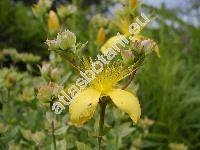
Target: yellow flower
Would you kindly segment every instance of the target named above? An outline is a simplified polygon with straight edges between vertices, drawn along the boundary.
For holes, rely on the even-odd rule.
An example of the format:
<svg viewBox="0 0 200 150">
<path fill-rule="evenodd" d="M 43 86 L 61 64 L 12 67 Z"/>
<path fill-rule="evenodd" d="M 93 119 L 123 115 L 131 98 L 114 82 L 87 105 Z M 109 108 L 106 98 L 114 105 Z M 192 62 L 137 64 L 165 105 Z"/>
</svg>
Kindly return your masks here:
<svg viewBox="0 0 200 150">
<path fill-rule="evenodd" d="M 96 39 L 97 43 L 101 45 L 105 42 L 106 36 L 105 31 L 103 27 L 101 27 L 98 31 Z"/>
<path fill-rule="evenodd" d="M 117 107 L 121 110 L 127 113 L 133 121 L 133 122 L 137 123 L 140 117 L 141 113 L 140 105 L 138 99 L 135 94 L 127 91 L 116 88 L 117 82 L 128 76 L 131 72 L 129 68 L 125 68 L 123 67 L 121 62 L 117 61 L 105 66 L 103 71 L 101 73 L 97 74 L 95 79 L 90 83 L 89 87 L 80 93 L 72 102 L 69 107 L 69 110 L 71 118 L 71 122 L 76 125 L 80 125 L 91 119 L 97 107 L 98 103 L 104 95 L 105 96 L 109 96 L 110 98 Z"/>
<path fill-rule="evenodd" d="M 60 27 L 59 22 L 59 20 L 55 12 L 51 10 L 49 13 L 48 21 L 48 25 L 49 33 L 52 35 L 57 33 Z"/>
<path fill-rule="evenodd" d="M 112 48 L 112 44 L 113 44 L 117 41 L 121 40 L 120 36 L 122 35 L 116 35 L 118 36 L 114 36 L 108 39 L 105 44 L 101 47 L 100 51 L 103 53 L 104 53 L 109 49 L 107 48 Z M 122 45 L 118 44 L 116 46 L 121 49 L 122 47 L 123 49 Z"/>
<path fill-rule="evenodd" d="M 146 24 L 140 25 L 137 23 L 139 22 L 137 17 L 133 20 L 136 20 L 135 25 L 137 24 L 136 28 L 134 25 L 134 29 L 131 33 L 131 30 L 130 25 L 132 25 L 130 21 L 131 20 L 129 17 L 125 17 L 121 19 L 119 19 L 114 22 L 118 27 L 120 30 L 122 34 L 121 35 L 117 35 L 110 38 L 109 38 L 101 48 L 100 50 L 103 54 L 104 53 L 110 48 L 114 45 L 112 44 L 118 43 L 118 45 L 116 45 L 119 49 L 123 49 L 123 47 L 120 43 L 119 45 L 119 41 L 122 41 L 122 36 L 128 41 L 131 39 L 130 43 L 135 43 L 135 42 L 139 43 L 139 47 L 136 48 L 142 49 L 142 48 L 148 53 L 144 53 L 147 54 L 153 50 L 155 51 L 158 57 L 160 57 L 160 52 L 158 47 L 155 41 L 152 40 L 148 38 L 141 35 L 140 34 L 140 33 L 144 28 L 150 20 L 146 17 L 143 14 L 142 17 L 146 20 L 145 23 Z M 133 32 L 135 33 L 132 33 Z"/>
<path fill-rule="evenodd" d="M 116 20 L 114 23 L 120 30 L 122 34 L 123 35 L 117 35 L 110 38 L 109 38 L 101 48 L 100 51 L 103 53 L 105 53 L 107 49 L 112 47 L 112 44 L 121 39 L 120 36 L 125 36 L 126 38 L 131 35 L 129 31 L 129 27 L 131 23 L 130 20 L 130 18 L 128 17 L 124 17 L 126 18 Z M 122 48 L 122 46 L 120 44 L 116 45 L 120 48 Z"/>
<path fill-rule="evenodd" d="M 152 51 L 154 51 L 160 59 L 161 55 L 160 57 L 160 51 L 158 47 L 158 46 L 155 41 L 151 40 L 151 39 L 141 35 L 137 34 L 133 36 L 133 38 L 131 42 L 133 43 L 137 42 L 139 44 L 137 48 L 141 49 L 143 48 L 147 54 L 151 52 Z M 120 36 L 122 35 L 116 35 L 118 36 L 114 36 L 109 39 L 108 40 L 101 48 L 100 50 L 103 54 L 104 53 L 109 49 L 107 48 L 112 48 L 112 44 L 121 39 Z M 122 45 L 118 44 L 117 43 L 118 48 L 122 49 L 123 47 Z M 124 37 L 128 39 L 128 35 L 124 35 Z"/>
</svg>

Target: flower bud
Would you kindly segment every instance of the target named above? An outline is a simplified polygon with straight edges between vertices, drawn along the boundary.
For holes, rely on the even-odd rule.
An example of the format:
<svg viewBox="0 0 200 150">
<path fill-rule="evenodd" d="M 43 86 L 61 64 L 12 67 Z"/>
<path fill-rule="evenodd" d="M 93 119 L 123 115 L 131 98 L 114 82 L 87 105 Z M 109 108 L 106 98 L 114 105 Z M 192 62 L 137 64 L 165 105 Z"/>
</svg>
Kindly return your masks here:
<svg viewBox="0 0 200 150">
<path fill-rule="evenodd" d="M 0 122 L 0 134 L 3 133 L 4 133 L 8 130 L 8 126 L 3 123 Z"/>
<path fill-rule="evenodd" d="M 4 59 L 4 52 L 0 50 L 0 61 Z"/>
<path fill-rule="evenodd" d="M 62 69 L 54 68 L 53 70 L 52 68 L 50 75 L 52 79 L 56 80 L 60 78 L 62 73 L 63 73 L 63 70 Z"/>
<path fill-rule="evenodd" d="M 142 48 L 145 52 L 145 54 L 149 54 L 150 53 L 154 50 L 158 57 L 160 57 L 160 54 L 159 49 L 157 45 L 153 40 L 147 39 L 148 40 L 144 40 L 141 42 L 141 46 Z"/>
<path fill-rule="evenodd" d="M 134 61 L 134 56 L 132 51 L 130 50 L 122 50 L 121 53 L 123 60 L 126 64 L 132 64 Z"/>
<path fill-rule="evenodd" d="M 141 127 L 144 129 L 151 126 L 155 123 L 155 121 L 146 117 L 145 118 L 140 120 L 139 125 Z"/>
<path fill-rule="evenodd" d="M 11 88 L 13 85 L 14 87 L 14 85 L 16 82 L 16 78 L 15 74 L 11 74 L 7 75 L 4 81 L 4 82 L 6 88 Z"/>
<path fill-rule="evenodd" d="M 51 67 L 49 63 L 44 63 L 40 69 L 42 75 L 43 74 L 49 74 L 51 69 Z"/>
<path fill-rule="evenodd" d="M 98 31 L 97 35 L 96 40 L 98 44 L 102 45 L 105 41 L 106 36 L 105 31 L 103 27 L 101 27 Z"/>
<path fill-rule="evenodd" d="M 67 7 L 68 13 L 69 15 L 75 13 L 77 10 L 77 6 L 75 5 L 68 5 Z"/>
<path fill-rule="evenodd" d="M 47 102 L 51 101 L 53 89 L 53 87 L 49 85 L 45 86 L 41 86 L 38 90 L 37 98 L 43 102 Z"/>
<path fill-rule="evenodd" d="M 63 89 L 63 86 L 60 86 L 54 83 L 51 82 L 47 85 L 41 86 L 38 90 L 37 98 L 43 102 L 45 103 L 48 102 L 52 101 L 53 96 L 54 97 L 57 97 L 58 93 Z"/>
<path fill-rule="evenodd" d="M 99 14 L 96 15 L 92 17 L 94 18 L 91 19 L 91 23 L 94 25 L 99 27 L 100 26 L 106 26 L 108 23 L 108 19 L 104 17 Z"/>
<path fill-rule="evenodd" d="M 23 101 L 29 101 L 34 99 L 34 89 L 32 88 L 26 88 L 24 89 L 23 89 L 21 94 L 19 95 L 20 99 L 18 100 Z"/>
<path fill-rule="evenodd" d="M 131 8 L 135 8 L 137 4 L 137 0 L 131 0 L 129 1 L 130 5 Z"/>
<path fill-rule="evenodd" d="M 60 7 L 56 10 L 58 10 L 58 14 L 60 18 L 64 18 L 70 15 L 75 13 L 77 11 L 77 7 L 74 5 L 67 5 L 69 6 L 60 5 Z"/>
<path fill-rule="evenodd" d="M 48 11 L 52 4 L 52 0 L 39 0 L 37 4 L 35 4 L 32 8 L 33 12 L 36 17 L 41 17 L 42 16 Z"/>
<path fill-rule="evenodd" d="M 142 48 L 146 51 L 151 49 L 152 47 L 152 41 L 148 39 L 147 40 L 143 40 L 141 43 Z"/>
<path fill-rule="evenodd" d="M 64 18 L 67 16 L 67 8 L 65 6 L 61 5 L 60 5 L 57 10 L 59 17 L 63 19 Z"/>
<path fill-rule="evenodd" d="M 41 59 L 40 56 L 38 56 L 28 53 L 23 53 L 19 55 L 22 61 L 26 63 L 38 63 L 40 60 Z"/>
<path fill-rule="evenodd" d="M 158 46 L 157 47 L 157 43 L 154 48 L 155 53 L 156 53 L 159 58 L 161 57 L 160 52 L 160 50 Z"/>
<path fill-rule="evenodd" d="M 65 30 L 65 31 L 58 34 L 57 39 L 58 44 L 59 42 L 59 47 L 63 50 L 68 50 L 66 49 L 72 48 L 74 47 L 76 42 L 76 38 L 75 34 L 69 31 L 70 30 Z"/>
<path fill-rule="evenodd" d="M 48 21 L 48 25 L 49 33 L 52 35 L 56 34 L 58 31 L 60 27 L 59 22 L 59 20 L 55 12 L 51 10 L 49 13 Z"/>
<path fill-rule="evenodd" d="M 47 38 L 46 42 L 47 46 L 48 44 L 49 50 L 54 50 L 59 49 L 59 45 L 57 40 L 48 40 Z"/>
</svg>

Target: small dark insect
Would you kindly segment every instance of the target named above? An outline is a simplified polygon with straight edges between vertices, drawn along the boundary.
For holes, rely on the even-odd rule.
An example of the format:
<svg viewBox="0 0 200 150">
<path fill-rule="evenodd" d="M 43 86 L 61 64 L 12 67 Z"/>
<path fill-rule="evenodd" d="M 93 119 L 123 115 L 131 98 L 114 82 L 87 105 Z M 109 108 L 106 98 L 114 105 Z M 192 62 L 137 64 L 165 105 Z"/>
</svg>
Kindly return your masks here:
<svg viewBox="0 0 200 150">
<path fill-rule="evenodd" d="M 93 103 L 89 103 L 88 106 L 91 106 L 92 104 Z"/>
</svg>

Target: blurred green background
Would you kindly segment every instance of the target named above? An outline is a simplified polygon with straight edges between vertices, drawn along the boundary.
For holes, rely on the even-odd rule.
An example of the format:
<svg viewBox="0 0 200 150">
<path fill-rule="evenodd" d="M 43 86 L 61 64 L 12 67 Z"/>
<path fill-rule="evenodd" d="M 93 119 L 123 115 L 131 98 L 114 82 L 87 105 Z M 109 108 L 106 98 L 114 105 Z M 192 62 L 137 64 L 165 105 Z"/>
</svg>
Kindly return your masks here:
<svg viewBox="0 0 200 150">
<path fill-rule="evenodd" d="M 108 132 L 103 141 L 103 149 L 114 150 L 120 149 L 135 150 L 140 149 L 155 150 L 200 150 L 200 144 L 200 44 L 200 30 L 199 26 L 200 14 L 200 3 L 198 0 L 178 1 L 163 0 L 164 3 L 160 4 L 158 2 L 148 1 L 141 7 L 146 11 L 155 13 L 157 17 L 148 27 L 143 33 L 158 42 L 162 58 L 158 58 L 154 55 L 147 58 L 144 65 L 137 74 L 132 86 L 137 92 L 142 108 L 142 118 L 138 125 L 132 125 L 129 117 L 116 109 L 110 108 L 107 112 L 106 127 Z M 63 83 L 66 85 L 72 81 L 74 77 L 72 68 L 59 58 L 55 59 L 55 55 L 47 50 L 46 39 L 52 37 L 47 34 L 43 22 L 35 16 L 32 10 L 33 5 L 38 2 L 34 0 L 0 0 L 0 111 L 0 149 L 4 150 L 43 149 L 53 149 L 51 131 L 51 121 L 56 119 L 56 131 L 57 149 L 76 149 L 80 150 L 91 149 L 96 149 L 97 141 L 93 132 L 96 128 L 97 124 L 95 119 L 92 120 L 84 126 L 77 128 L 73 126 L 69 123 L 68 114 L 58 117 L 53 116 L 49 108 L 44 107 L 38 101 L 36 96 L 37 90 L 41 85 L 46 84 L 49 80 L 60 84 Z M 89 41 L 86 54 L 94 56 L 98 53 L 100 47 L 94 41 L 97 33 L 98 27 L 93 27 L 90 22 L 93 16 L 100 13 L 107 17 L 112 19 L 112 15 L 114 11 L 120 9 L 125 0 L 73 0 L 69 1 L 65 0 L 55 0 L 50 9 L 56 11 L 61 4 L 64 5 L 74 4 L 78 7 L 77 11 L 65 20 L 64 27 L 75 33 L 79 41 L 85 42 Z M 50 69 L 50 73 L 51 79 L 44 80 L 45 77 L 41 74 L 38 66 L 42 66 L 43 70 Z M 44 64 L 49 64 L 50 67 L 45 68 Z M 98 113 L 96 113 L 94 118 L 98 117 Z"/>
</svg>

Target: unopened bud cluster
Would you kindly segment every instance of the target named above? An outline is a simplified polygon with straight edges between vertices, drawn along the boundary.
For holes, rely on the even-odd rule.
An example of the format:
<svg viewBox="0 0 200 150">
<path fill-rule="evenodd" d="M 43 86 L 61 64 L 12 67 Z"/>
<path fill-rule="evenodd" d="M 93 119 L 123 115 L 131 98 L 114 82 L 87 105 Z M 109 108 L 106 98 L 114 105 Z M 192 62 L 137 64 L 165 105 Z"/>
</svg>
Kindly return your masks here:
<svg viewBox="0 0 200 150">
<path fill-rule="evenodd" d="M 34 14 L 36 17 L 43 16 L 50 8 L 52 4 L 52 1 L 50 0 L 39 0 L 37 4 L 34 5 L 32 9 Z"/>
<path fill-rule="evenodd" d="M 75 5 L 67 5 L 69 6 L 60 5 L 60 6 L 57 10 L 58 14 L 60 18 L 65 18 L 69 16 L 70 15 L 74 14 L 77 10 L 77 6 Z"/>
<path fill-rule="evenodd" d="M 50 50 L 67 50 L 71 49 L 74 50 L 75 48 L 76 41 L 76 37 L 74 33 L 68 30 L 63 31 L 65 32 L 58 33 L 57 38 L 53 40 L 47 40 L 46 42 L 49 47 Z"/>
<path fill-rule="evenodd" d="M 48 102 L 53 101 L 51 100 L 55 97 L 57 97 L 57 96 L 63 88 L 63 87 L 57 84 L 51 82 L 47 85 L 41 86 L 38 90 L 37 98 L 42 101 L 44 102 Z"/>
</svg>

